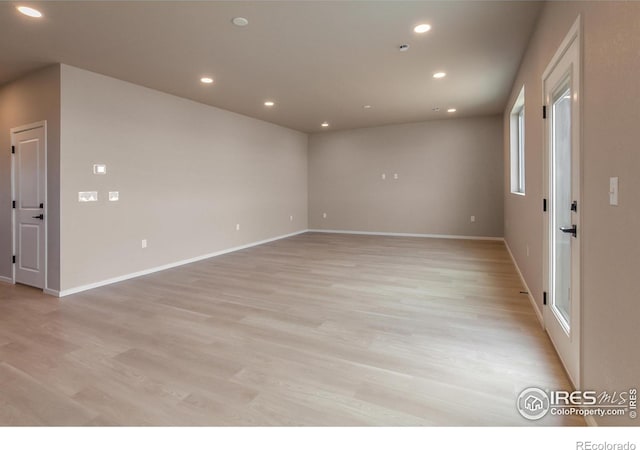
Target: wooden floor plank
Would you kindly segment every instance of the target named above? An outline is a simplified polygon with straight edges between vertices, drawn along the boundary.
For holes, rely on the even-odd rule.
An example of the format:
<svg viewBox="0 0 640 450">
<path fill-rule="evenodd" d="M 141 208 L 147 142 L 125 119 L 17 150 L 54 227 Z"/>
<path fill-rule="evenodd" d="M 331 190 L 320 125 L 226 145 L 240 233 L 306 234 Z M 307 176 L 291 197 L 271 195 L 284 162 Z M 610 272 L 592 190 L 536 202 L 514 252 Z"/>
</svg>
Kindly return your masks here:
<svg viewBox="0 0 640 450">
<path fill-rule="evenodd" d="M 551 389 L 570 389 L 570 383 L 549 340 L 539 324 L 502 242 L 308 233 L 56 300 L 26 286 L 0 284 L 0 425 L 377 425 L 584 425 L 582 418 L 548 417 L 533 423 L 520 417 L 514 405 L 519 391 L 535 385 Z"/>
</svg>

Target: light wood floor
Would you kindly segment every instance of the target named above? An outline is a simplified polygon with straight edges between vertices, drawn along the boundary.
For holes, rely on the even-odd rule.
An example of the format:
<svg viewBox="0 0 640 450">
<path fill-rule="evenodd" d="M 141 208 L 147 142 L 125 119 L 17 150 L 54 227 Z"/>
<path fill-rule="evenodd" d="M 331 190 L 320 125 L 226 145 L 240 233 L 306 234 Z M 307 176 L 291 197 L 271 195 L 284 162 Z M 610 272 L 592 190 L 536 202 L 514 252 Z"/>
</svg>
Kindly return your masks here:
<svg viewBox="0 0 640 450">
<path fill-rule="evenodd" d="M 551 344 L 538 323 L 502 242 L 489 242 L 309 233 L 61 299 L 46 296 L 34 289 L 0 283 L 0 425 L 490 425 L 583 424 L 581 419 L 548 417 L 535 424 L 519 417 L 515 407 L 516 397 L 524 387 L 571 388 Z"/>
</svg>

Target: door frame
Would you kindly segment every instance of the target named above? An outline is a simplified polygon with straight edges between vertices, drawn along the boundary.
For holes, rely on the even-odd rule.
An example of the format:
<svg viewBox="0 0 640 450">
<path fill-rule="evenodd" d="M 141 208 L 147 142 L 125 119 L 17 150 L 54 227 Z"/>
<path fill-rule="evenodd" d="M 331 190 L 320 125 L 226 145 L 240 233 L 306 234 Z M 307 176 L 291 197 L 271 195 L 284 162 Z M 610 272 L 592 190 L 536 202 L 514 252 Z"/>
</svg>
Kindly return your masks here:
<svg viewBox="0 0 640 450">
<path fill-rule="evenodd" d="M 577 138 L 578 166 L 578 173 L 572 173 L 572 177 L 576 177 L 579 190 L 579 202 L 576 214 L 578 219 L 580 238 L 578 244 L 578 264 L 579 282 L 577 287 L 578 311 L 577 317 L 572 317 L 572 321 L 578 324 L 576 336 L 578 340 L 578 371 L 573 379 L 567 366 L 555 343 L 550 339 L 575 389 L 581 389 L 583 366 L 583 316 L 582 312 L 583 272 L 583 263 L 582 252 L 584 233 L 584 227 L 582 210 L 584 202 L 582 195 L 584 188 L 582 175 L 584 163 L 582 148 L 583 136 L 583 75 L 584 57 L 582 33 L 582 16 L 578 16 L 547 66 L 542 76 L 542 105 L 546 106 L 548 111 L 546 120 L 549 120 L 549 109 L 551 105 L 547 105 L 545 95 L 546 91 L 545 81 L 553 71 L 574 42 L 577 42 L 579 61 L 576 71 L 577 85 L 575 92 L 578 96 L 577 112 L 578 116 L 577 121 L 578 130 L 571 136 Z M 548 207 L 544 213 L 543 224 L 543 292 L 550 293 L 550 231 L 551 215 Z M 551 169 L 549 125 L 545 120 L 543 128 L 543 195 L 547 202 L 551 201 L 550 194 L 550 169 Z M 551 310 L 551 298 L 543 307 L 544 327 L 548 334 L 548 321 L 545 316 L 549 312 L 553 314 Z"/>
<path fill-rule="evenodd" d="M 47 120 L 36 122 L 16 127 L 10 128 L 10 138 L 12 147 L 16 145 L 16 135 L 19 133 L 42 127 L 44 132 L 44 183 L 45 187 L 44 192 L 44 218 L 43 222 L 44 230 L 44 285 L 43 292 L 48 291 L 48 169 L 48 147 L 47 138 L 48 134 L 47 125 Z M 16 154 L 11 153 L 11 200 L 16 202 Z M 12 255 L 16 255 L 16 208 L 11 207 L 12 223 Z M 16 268 L 15 263 L 12 266 L 12 283 L 16 284 Z"/>
</svg>

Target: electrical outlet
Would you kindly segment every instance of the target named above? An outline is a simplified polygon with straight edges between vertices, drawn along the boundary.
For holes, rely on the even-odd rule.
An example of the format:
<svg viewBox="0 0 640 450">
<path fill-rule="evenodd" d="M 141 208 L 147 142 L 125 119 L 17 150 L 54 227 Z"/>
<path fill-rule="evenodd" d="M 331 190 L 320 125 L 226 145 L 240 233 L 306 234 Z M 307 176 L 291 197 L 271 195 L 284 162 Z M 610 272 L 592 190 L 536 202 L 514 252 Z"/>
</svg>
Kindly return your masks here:
<svg viewBox="0 0 640 450">
<path fill-rule="evenodd" d="M 291 222 L 292 221 L 294 220 L 294 216 L 292 215 L 291 214 L 289 218 Z"/>
<path fill-rule="evenodd" d="M 236 231 L 239 231 L 240 229 L 240 224 L 238 224 L 240 223 L 236 224 Z"/>
<path fill-rule="evenodd" d="M 381 177 L 382 180 L 386 180 L 386 175 L 387 174 L 383 173 L 382 172 Z"/>
<path fill-rule="evenodd" d="M 470 222 L 473 223 L 476 221 L 476 216 L 472 215 L 470 218 Z"/>
<path fill-rule="evenodd" d="M 147 239 L 142 239 L 141 244 L 141 248 L 147 248 Z"/>
<path fill-rule="evenodd" d="M 399 179 L 399 175 L 398 173 L 394 173 L 393 177 L 396 181 L 397 180 Z"/>
<path fill-rule="evenodd" d="M 327 214 L 325 211 L 322 215 L 323 219 L 326 219 L 327 218 Z"/>
</svg>

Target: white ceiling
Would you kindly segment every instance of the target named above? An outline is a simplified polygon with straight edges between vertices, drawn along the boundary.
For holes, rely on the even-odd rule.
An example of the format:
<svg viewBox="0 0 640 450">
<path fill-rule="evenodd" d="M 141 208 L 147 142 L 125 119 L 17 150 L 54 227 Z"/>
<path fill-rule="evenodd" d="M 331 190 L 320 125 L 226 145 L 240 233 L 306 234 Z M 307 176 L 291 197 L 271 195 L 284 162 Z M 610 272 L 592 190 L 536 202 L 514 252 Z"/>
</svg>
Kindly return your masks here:
<svg viewBox="0 0 640 450">
<path fill-rule="evenodd" d="M 57 61 L 306 132 L 321 131 L 320 123 L 328 120 L 334 130 L 451 117 L 445 109 L 455 107 L 457 117 L 502 113 L 518 66 L 541 7 L 541 2 L 437 1 L 389 1 L 195 2 L 175 1 L 153 2 L 32 2 L 18 3 L 34 6 L 43 12 L 43 19 L 31 19 L 16 12 L 16 2 L 0 2 L 0 85 L 31 71 Z M 420 36 L 412 31 L 418 23 L 431 23 L 432 30 Z M 231 25 L 235 16 L 247 17 L 249 25 L 242 28 Z M 210 86 L 198 82 L 202 75 L 211 75 L 216 81 Z M 448 77 L 438 81 L 431 77 L 435 71 L 447 71 Z M 276 106 L 267 110 L 262 102 L 274 99 Z M 399 45 L 410 44 L 409 52 L 398 52 Z"/>
</svg>

